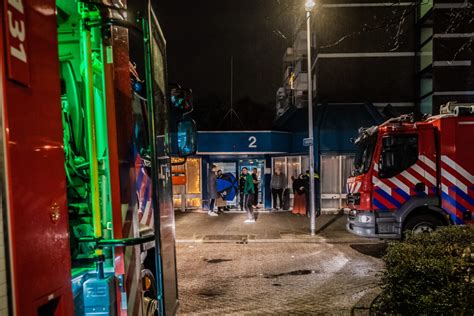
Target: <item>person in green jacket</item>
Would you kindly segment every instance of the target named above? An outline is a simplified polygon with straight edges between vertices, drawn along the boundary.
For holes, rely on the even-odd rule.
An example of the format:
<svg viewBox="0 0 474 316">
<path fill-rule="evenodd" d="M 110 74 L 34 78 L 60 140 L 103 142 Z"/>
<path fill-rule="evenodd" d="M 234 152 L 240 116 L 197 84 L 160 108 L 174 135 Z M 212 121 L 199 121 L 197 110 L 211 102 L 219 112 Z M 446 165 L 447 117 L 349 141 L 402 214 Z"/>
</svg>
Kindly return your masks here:
<svg viewBox="0 0 474 316">
<path fill-rule="evenodd" d="M 245 166 L 242 170 L 242 173 L 245 179 L 243 193 L 243 205 L 244 209 L 247 213 L 247 218 L 244 223 L 254 223 L 255 221 L 252 205 L 253 199 L 255 193 L 255 189 L 253 181 L 253 177 L 248 173 L 248 170 Z"/>
</svg>

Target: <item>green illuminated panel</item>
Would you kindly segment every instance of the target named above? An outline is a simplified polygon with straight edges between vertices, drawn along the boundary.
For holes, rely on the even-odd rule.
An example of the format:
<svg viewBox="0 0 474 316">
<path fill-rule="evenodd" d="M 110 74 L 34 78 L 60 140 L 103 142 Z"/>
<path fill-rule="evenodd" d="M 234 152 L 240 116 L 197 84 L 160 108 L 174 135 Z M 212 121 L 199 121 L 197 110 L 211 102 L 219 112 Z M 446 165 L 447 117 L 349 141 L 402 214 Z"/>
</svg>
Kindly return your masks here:
<svg viewBox="0 0 474 316">
<path fill-rule="evenodd" d="M 58 12 L 58 33 L 60 68 L 62 81 L 62 103 L 65 154 L 71 241 L 71 248 L 73 263 L 73 274 L 79 274 L 93 267 L 93 259 L 96 255 L 101 254 L 102 250 L 95 249 L 95 243 L 78 242 L 80 237 L 113 238 L 111 231 L 106 229 L 112 221 L 110 190 L 110 177 L 105 88 L 103 60 L 103 46 L 99 11 L 90 6 L 85 7 L 83 3 L 70 0 L 57 0 Z M 112 254 L 110 249 L 105 255 L 110 259 Z"/>
</svg>

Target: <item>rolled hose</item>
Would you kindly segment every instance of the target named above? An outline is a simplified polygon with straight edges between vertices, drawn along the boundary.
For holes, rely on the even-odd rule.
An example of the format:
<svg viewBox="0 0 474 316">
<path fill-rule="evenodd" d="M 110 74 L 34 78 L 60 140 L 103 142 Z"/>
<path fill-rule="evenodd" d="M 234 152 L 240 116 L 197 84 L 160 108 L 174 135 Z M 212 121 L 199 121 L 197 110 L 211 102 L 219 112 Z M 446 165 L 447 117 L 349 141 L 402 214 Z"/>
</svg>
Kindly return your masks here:
<svg viewBox="0 0 474 316">
<path fill-rule="evenodd" d="M 459 116 L 472 115 L 474 112 L 474 106 L 456 106 L 454 110 L 454 114 L 457 118 Z"/>
</svg>

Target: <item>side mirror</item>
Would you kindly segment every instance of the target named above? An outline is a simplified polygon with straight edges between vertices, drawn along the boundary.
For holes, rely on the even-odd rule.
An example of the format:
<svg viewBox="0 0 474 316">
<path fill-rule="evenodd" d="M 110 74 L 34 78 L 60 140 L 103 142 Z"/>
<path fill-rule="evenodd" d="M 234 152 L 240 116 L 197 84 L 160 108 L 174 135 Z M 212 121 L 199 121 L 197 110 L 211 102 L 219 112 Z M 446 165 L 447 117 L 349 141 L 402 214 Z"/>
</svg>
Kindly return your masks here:
<svg viewBox="0 0 474 316">
<path fill-rule="evenodd" d="M 172 109 L 180 113 L 189 113 L 193 111 L 193 97 L 192 90 L 190 89 L 183 88 L 179 85 L 172 85 L 170 89 L 170 101 Z"/>
<path fill-rule="evenodd" d="M 177 137 L 178 157 L 187 157 L 196 154 L 197 150 L 197 130 L 195 122 L 191 119 L 184 119 L 179 121 L 177 125 Z"/>
</svg>

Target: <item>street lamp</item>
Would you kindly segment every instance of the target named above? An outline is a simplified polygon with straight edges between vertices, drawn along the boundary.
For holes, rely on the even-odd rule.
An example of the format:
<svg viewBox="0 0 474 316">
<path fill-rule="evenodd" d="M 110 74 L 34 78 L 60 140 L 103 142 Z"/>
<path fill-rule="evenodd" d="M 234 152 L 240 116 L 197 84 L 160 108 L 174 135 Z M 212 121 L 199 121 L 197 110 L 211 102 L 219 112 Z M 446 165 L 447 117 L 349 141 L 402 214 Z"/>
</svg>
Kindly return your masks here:
<svg viewBox="0 0 474 316">
<path fill-rule="evenodd" d="M 313 0 L 307 0 L 305 6 L 306 11 L 307 33 L 307 67 L 308 99 L 308 116 L 309 160 L 309 169 L 310 173 L 309 175 L 310 193 L 309 203 L 310 211 L 310 227 L 311 235 L 315 236 L 316 228 L 315 198 L 314 159 L 314 141 L 313 118 L 313 94 L 312 73 L 311 42 L 311 14 L 316 4 Z"/>
<path fill-rule="evenodd" d="M 305 7 L 307 12 L 311 12 L 314 8 L 316 4 L 313 0 L 307 0 L 305 4 Z"/>
</svg>

